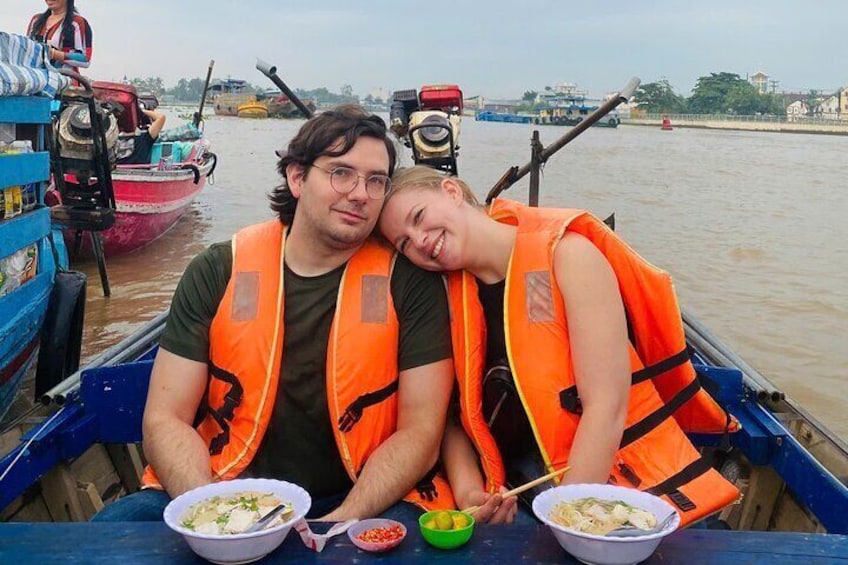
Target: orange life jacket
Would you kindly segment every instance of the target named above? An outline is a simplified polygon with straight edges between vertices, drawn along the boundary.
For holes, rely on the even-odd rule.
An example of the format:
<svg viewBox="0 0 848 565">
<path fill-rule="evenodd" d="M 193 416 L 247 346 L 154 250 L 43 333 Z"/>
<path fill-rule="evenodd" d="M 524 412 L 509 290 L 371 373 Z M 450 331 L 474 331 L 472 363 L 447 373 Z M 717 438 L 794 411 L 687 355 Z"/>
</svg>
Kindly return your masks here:
<svg viewBox="0 0 848 565">
<path fill-rule="evenodd" d="M 632 381 L 626 427 L 609 482 L 661 495 L 677 507 L 685 525 L 717 511 L 738 498 L 740 492 L 709 465 L 689 441 L 684 432 L 724 433 L 738 429 L 738 425 L 700 386 L 688 356 L 682 322 L 670 276 L 646 262 L 604 224 L 587 212 L 578 210 L 533 208 L 505 200 L 496 200 L 488 213 L 497 221 L 517 225 L 517 235 L 505 281 L 504 318 L 507 353 L 514 382 L 546 467 L 552 471 L 566 466 L 580 417 L 580 406 L 574 377 L 564 301 L 555 281 L 553 262 L 555 247 L 567 231 L 577 232 L 591 241 L 605 256 L 616 274 L 631 329 L 631 355 Z M 453 272 L 448 277 L 454 351 L 466 357 L 463 364 L 456 358 L 463 426 L 480 455 L 488 489 L 493 490 L 504 481 L 504 465 L 482 413 L 482 380 L 485 358 L 485 321 L 474 277 L 466 272 Z"/>
<path fill-rule="evenodd" d="M 276 220 L 241 229 L 233 239 L 233 267 L 231 277 L 210 328 L 210 369 L 205 415 L 196 430 L 209 446 L 214 480 L 228 480 L 239 476 L 255 456 L 271 419 L 282 364 L 284 307 L 283 273 L 285 236 L 284 225 Z M 395 255 L 391 249 L 370 239 L 349 261 L 342 278 L 328 346 L 326 369 L 327 399 L 337 447 L 350 478 L 355 482 L 370 454 L 395 431 L 397 426 L 398 350 L 399 325 L 391 296 L 390 281 Z M 446 480 L 433 471 L 427 475 L 405 499 L 428 509 L 453 508 L 454 501 Z M 144 486 L 162 488 L 149 465 L 143 480 Z"/>
</svg>

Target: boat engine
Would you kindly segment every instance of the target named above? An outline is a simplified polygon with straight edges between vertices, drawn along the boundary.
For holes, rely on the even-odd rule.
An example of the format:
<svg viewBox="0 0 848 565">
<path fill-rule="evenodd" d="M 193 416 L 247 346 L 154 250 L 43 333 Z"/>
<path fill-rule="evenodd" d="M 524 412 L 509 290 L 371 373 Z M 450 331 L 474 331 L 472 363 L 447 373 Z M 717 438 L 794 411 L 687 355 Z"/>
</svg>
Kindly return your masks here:
<svg viewBox="0 0 848 565">
<path fill-rule="evenodd" d="M 95 162 L 98 157 L 94 136 L 90 108 L 87 104 L 75 103 L 68 105 L 62 110 L 58 120 L 56 135 L 59 156 L 65 173 L 72 174 L 85 183 L 95 174 Z M 118 140 L 118 132 L 117 121 L 110 112 L 102 112 L 103 128 L 103 138 L 105 142 L 105 151 L 108 156 L 109 168 L 113 168 L 116 161 L 116 156 Z"/>
<path fill-rule="evenodd" d="M 413 89 L 394 91 L 390 115 L 390 129 L 406 147 L 411 148 L 414 162 L 448 172 L 454 175 L 458 174 L 457 160 L 459 148 L 459 135 L 463 103 L 462 92 L 457 85 L 424 85 L 419 93 Z"/>
</svg>

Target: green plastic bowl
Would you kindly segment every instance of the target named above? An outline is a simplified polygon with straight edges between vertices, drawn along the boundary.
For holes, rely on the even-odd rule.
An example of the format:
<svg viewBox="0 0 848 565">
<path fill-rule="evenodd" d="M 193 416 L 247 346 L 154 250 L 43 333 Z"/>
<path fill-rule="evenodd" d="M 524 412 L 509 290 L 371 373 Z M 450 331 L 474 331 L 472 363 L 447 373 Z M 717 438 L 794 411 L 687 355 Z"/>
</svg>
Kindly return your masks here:
<svg viewBox="0 0 848 565">
<path fill-rule="evenodd" d="M 475 523 L 473 516 L 469 514 L 456 511 L 449 511 L 451 515 L 460 514 L 464 514 L 469 518 L 470 524 L 464 528 L 456 530 L 439 530 L 427 528 L 424 524 L 436 515 L 439 511 L 432 511 L 424 514 L 419 518 L 419 527 L 422 535 L 429 544 L 440 549 L 451 549 L 459 547 L 467 543 L 473 534 Z"/>
</svg>

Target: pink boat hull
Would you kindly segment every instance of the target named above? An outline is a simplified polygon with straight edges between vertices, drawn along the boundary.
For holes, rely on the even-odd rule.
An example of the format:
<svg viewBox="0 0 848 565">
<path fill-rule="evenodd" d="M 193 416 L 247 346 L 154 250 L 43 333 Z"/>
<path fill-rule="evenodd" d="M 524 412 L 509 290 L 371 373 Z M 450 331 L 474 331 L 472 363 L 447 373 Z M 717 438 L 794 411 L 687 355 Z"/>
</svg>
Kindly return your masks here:
<svg viewBox="0 0 848 565">
<path fill-rule="evenodd" d="M 182 216 L 205 185 L 207 176 L 215 165 L 212 159 L 198 167 L 199 177 L 196 183 L 194 170 L 181 169 L 166 171 L 116 168 L 112 174 L 113 186 L 117 208 L 115 225 L 100 233 L 106 257 L 133 251 L 152 242 L 169 230 Z M 89 239 L 84 237 L 81 253 L 91 254 Z M 69 247 L 73 245 L 73 233 L 66 230 L 65 235 Z"/>
</svg>

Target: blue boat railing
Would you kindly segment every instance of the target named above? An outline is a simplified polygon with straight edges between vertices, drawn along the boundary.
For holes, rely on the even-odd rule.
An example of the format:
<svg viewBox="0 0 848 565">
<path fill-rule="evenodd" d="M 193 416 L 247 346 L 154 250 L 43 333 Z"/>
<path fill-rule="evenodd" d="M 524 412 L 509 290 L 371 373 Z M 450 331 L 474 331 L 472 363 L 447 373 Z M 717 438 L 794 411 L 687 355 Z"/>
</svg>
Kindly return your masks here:
<svg viewBox="0 0 848 565">
<path fill-rule="evenodd" d="M 80 385 L 67 394 L 65 403 L 53 417 L 23 437 L 21 445 L 0 462 L 0 476 L 5 475 L 0 490 L 0 508 L 4 507 L 59 462 L 77 457 L 95 443 L 140 443 L 142 418 L 155 349 L 148 349 L 138 360 L 117 365 L 89 368 L 81 372 Z M 741 430 L 728 436 L 691 436 L 698 446 L 717 446 L 728 439 L 731 447 L 741 450 L 753 465 L 770 466 L 778 473 L 791 493 L 810 510 L 830 533 L 848 534 L 848 487 L 826 469 L 797 441 L 793 438 L 768 409 L 758 401 L 756 393 L 745 384 L 742 372 L 736 369 L 696 363 L 696 368 L 705 387 L 713 392 L 719 402 L 733 413 L 743 426 Z"/>
</svg>

